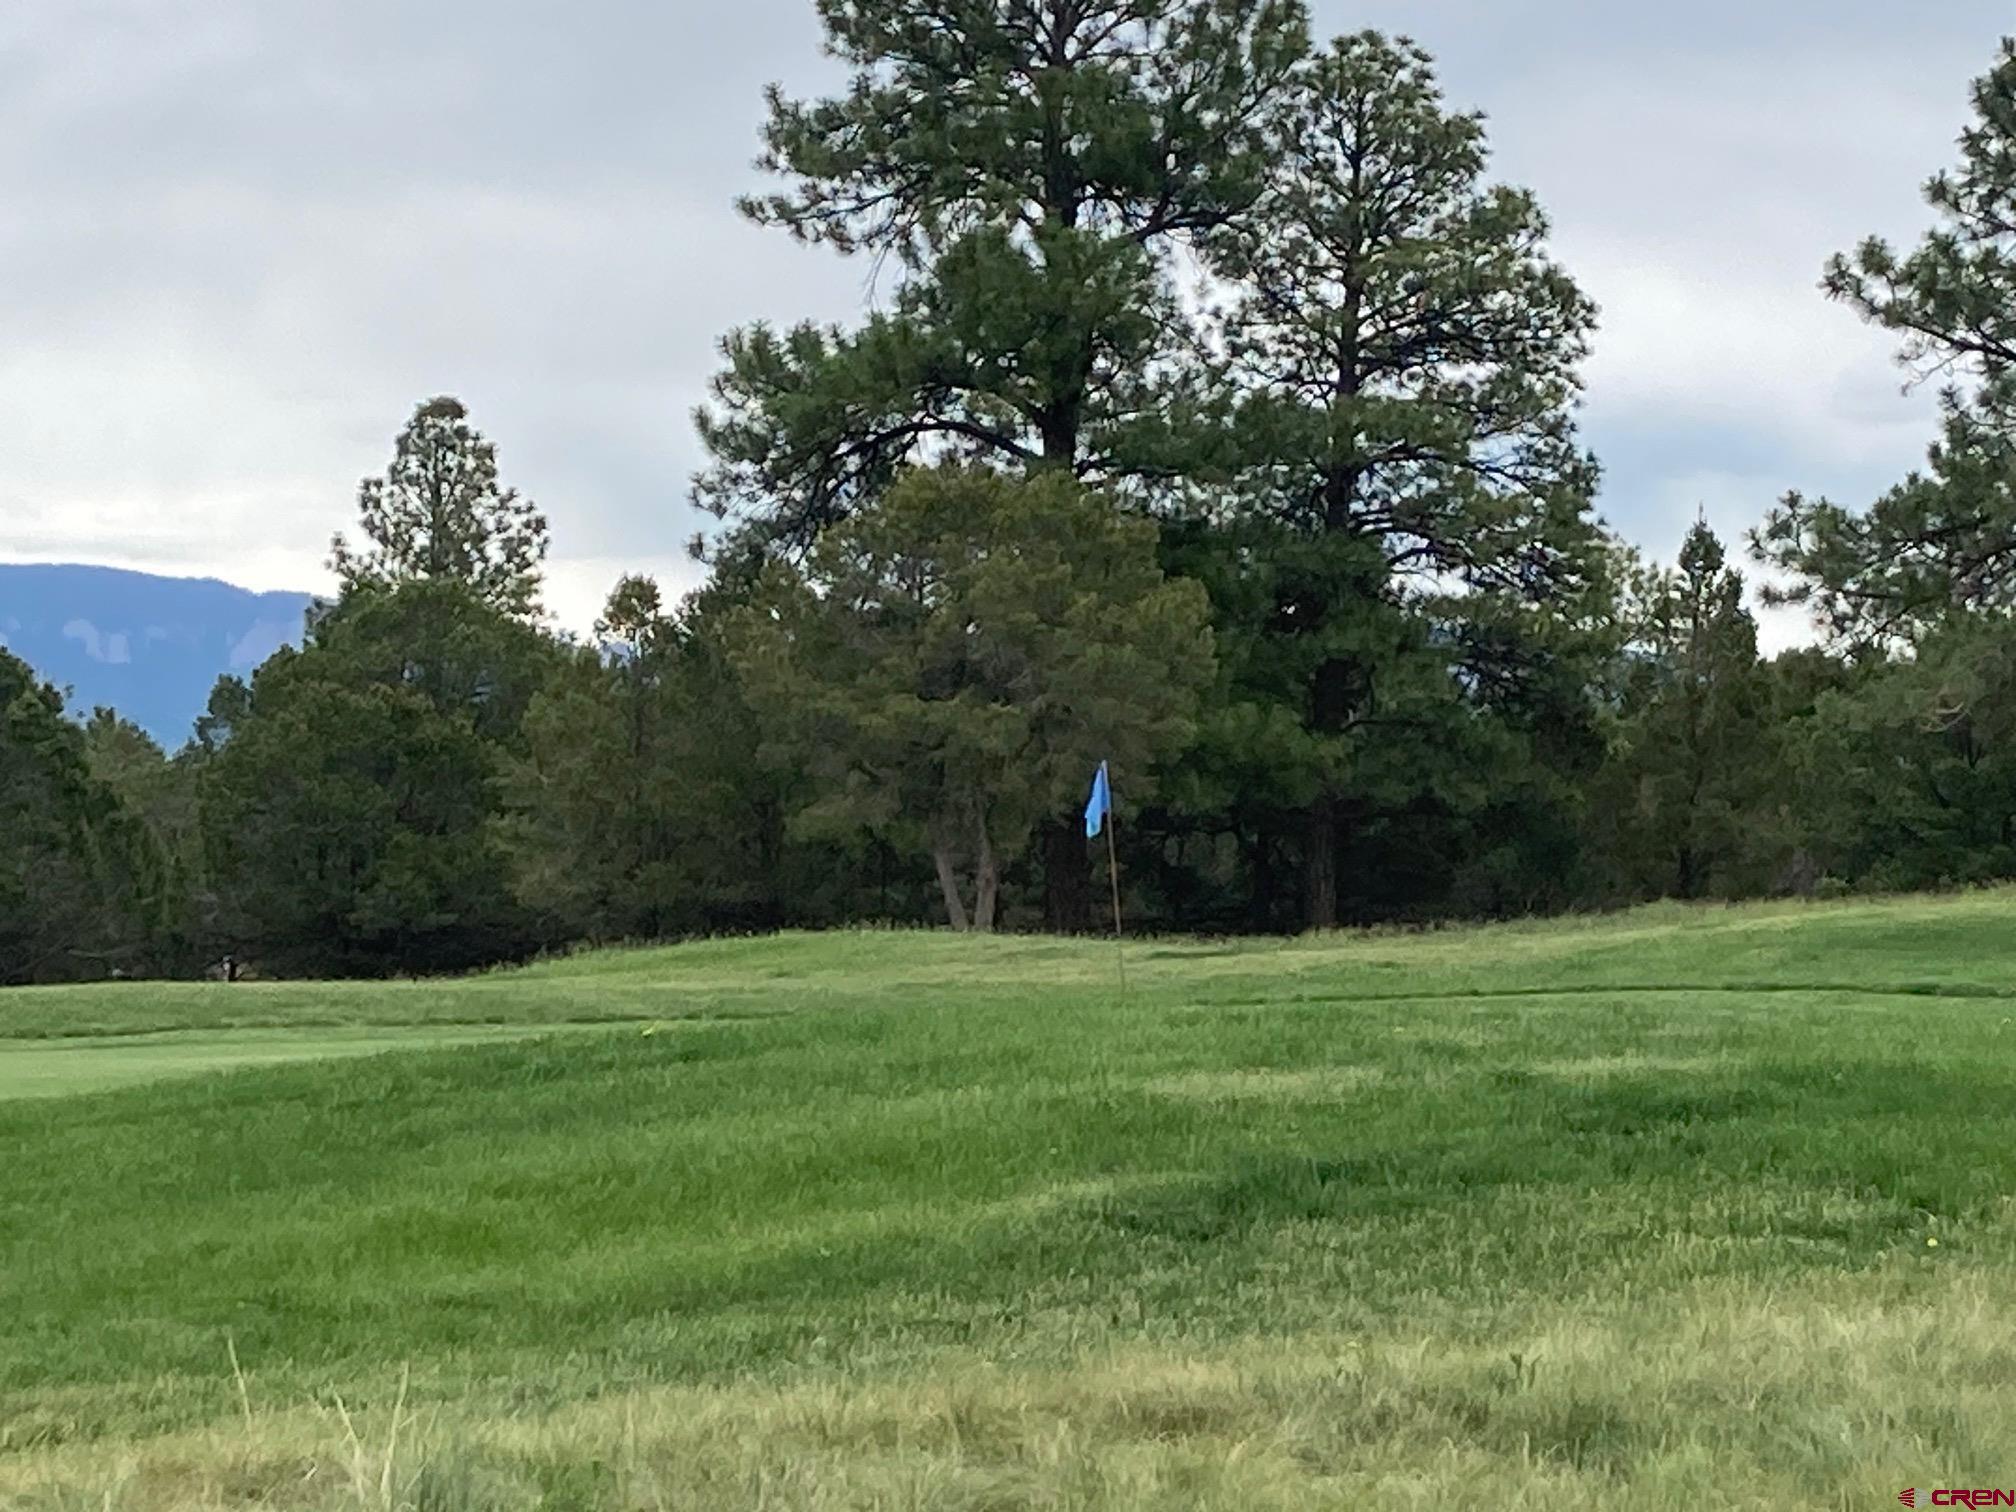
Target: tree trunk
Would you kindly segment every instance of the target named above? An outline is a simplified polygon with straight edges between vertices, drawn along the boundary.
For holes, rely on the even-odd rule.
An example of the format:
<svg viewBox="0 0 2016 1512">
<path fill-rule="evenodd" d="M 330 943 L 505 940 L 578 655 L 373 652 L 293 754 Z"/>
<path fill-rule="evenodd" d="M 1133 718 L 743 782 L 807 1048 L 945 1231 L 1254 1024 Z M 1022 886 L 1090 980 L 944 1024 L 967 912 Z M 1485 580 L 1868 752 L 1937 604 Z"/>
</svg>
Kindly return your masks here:
<svg viewBox="0 0 2016 1512">
<path fill-rule="evenodd" d="M 781 928 L 789 921 L 783 872 L 784 840 L 782 807 L 766 798 L 757 803 L 757 825 L 760 878 L 760 908 L 768 928 Z"/>
<path fill-rule="evenodd" d="M 997 857 L 983 821 L 978 827 L 978 858 L 976 868 L 976 897 L 973 925 L 978 932 L 991 933 L 995 929 L 999 888 L 999 871 Z"/>
<path fill-rule="evenodd" d="M 1338 922 L 1337 855 L 1337 815 L 1334 797 L 1324 793 L 1311 804 L 1306 819 L 1304 846 L 1304 884 L 1305 928 L 1312 930 L 1334 929 Z"/>
<path fill-rule="evenodd" d="M 1054 934 L 1087 934 L 1093 930 L 1093 893 L 1087 846 L 1081 822 L 1075 818 L 1048 821 L 1039 827 L 1038 838 L 1043 861 L 1045 928 Z M 1060 398 L 1033 418 L 1042 442 L 1042 462 L 1029 471 L 1047 470 L 1074 471 L 1077 461 L 1082 404 Z M 1053 383 L 1053 389 L 1070 388 L 1082 381 L 1082 374 L 1067 383 Z"/>
<path fill-rule="evenodd" d="M 967 932 L 970 926 L 963 900 L 956 865 L 949 849 L 941 845 L 934 847 L 934 860 L 950 926 L 956 931 Z"/>
<path fill-rule="evenodd" d="M 1045 883 L 1045 926 L 1050 932 L 1062 934 L 1086 934 L 1093 929 L 1092 874 L 1082 822 L 1074 818 L 1046 823 L 1042 831 Z"/>
<path fill-rule="evenodd" d="M 1255 828 L 1250 861 L 1251 880 L 1248 898 L 1249 908 L 1249 927 L 1253 933 L 1262 934 L 1272 931 L 1277 925 L 1275 910 L 1277 894 L 1277 879 L 1273 847 L 1267 826 L 1262 824 Z"/>
</svg>

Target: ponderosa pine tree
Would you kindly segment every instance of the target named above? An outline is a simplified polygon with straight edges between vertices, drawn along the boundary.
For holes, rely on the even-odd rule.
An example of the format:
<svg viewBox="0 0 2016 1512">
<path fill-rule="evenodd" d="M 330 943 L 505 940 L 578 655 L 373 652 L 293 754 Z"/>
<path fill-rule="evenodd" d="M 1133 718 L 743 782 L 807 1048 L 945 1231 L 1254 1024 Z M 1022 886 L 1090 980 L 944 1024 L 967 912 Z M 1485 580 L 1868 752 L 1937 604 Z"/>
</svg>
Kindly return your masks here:
<svg viewBox="0 0 2016 1512">
<path fill-rule="evenodd" d="M 1180 471 L 1173 447 L 1189 440 L 1170 417 L 1196 343 L 1175 292 L 1170 260 L 1178 245 L 1221 230 L 1255 203 L 1268 171 L 1263 113 L 1307 43 L 1301 0 L 819 0 L 829 49 L 852 73 L 842 94 L 805 103 L 772 91 L 763 165 L 788 181 L 781 191 L 744 203 L 749 216 L 804 240 L 885 260 L 901 273 L 891 306 L 856 330 L 752 327 L 729 335 L 713 402 L 696 417 L 714 462 L 695 482 L 698 502 L 738 523 L 734 544 L 807 546 L 819 530 L 881 494 L 904 465 L 948 454 L 1030 472 L 1047 467 L 1107 483 Z M 1090 924 L 1090 876 L 1082 834 L 1061 815 L 1045 828 L 1046 917 L 1054 929 Z"/>
<path fill-rule="evenodd" d="M 331 565 L 347 590 L 419 580 L 461 583 L 499 612 L 523 617 L 537 615 L 542 564 L 548 551 L 547 523 L 533 504 L 499 482 L 496 447 L 469 424 L 466 408 L 454 397 L 438 396 L 422 403 L 395 442 L 395 455 L 386 473 L 359 485 L 360 528 L 368 546 L 354 551 L 342 534 L 333 539 Z"/>
<path fill-rule="evenodd" d="M 746 215 L 807 241 L 892 261 L 902 273 L 893 309 L 852 334 L 802 325 L 783 338 L 761 325 L 729 336 L 715 403 L 698 417 L 715 462 L 695 486 L 700 501 L 800 545 L 933 444 L 974 452 L 993 465 L 1050 465 L 1084 472 L 1123 473 L 1151 448 L 1138 433 L 1165 420 L 1158 382 L 1185 341 L 1168 274 L 1172 245 L 1219 229 L 1253 205 L 1266 178 L 1262 114 L 1307 42 L 1300 0 L 951 0 L 819 0 L 830 52 L 853 71 L 844 95 L 805 103 L 772 91 L 762 166 L 787 180 L 784 190 L 743 202 Z"/>
<path fill-rule="evenodd" d="M 362 554 L 336 537 L 333 564 L 343 582 L 341 597 L 311 613 L 307 645 L 282 651 L 260 668 L 250 685 L 220 680 L 198 732 L 203 849 L 238 949 L 287 968 L 363 974 L 469 966 L 519 953 L 539 943 L 538 925 L 512 898 L 507 860 L 497 835 L 500 774 L 526 751 L 525 715 L 561 653 L 535 623 L 547 524 L 530 503 L 499 482 L 495 447 L 472 428 L 460 401 L 442 396 L 423 403 L 399 437 L 388 473 L 361 486 Z"/>
<path fill-rule="evenodd" d="M 802 572 L 780 561 L 768 569 L 766 591 L 742 614 L 734 662 L 771 738 L 771 755 L 816 778 L 798 827 L 866 830 L 932 856 L 950 925 L 986 931 L 996 926 L 1002 870 L 1045 815 L 1076 801 L 1099 760 L 1110 759 L 1136 801 L 1146 793 L 1156 761 L 1180 749 L 1213 664 L 1205 594 L 1194 582 L 1167 579 L 1157 564 L 1153 524 L 1124 514 L 1058 471 L 1020 480 L 978 470 L 924 468 L 905 475 L 883 500 L 823 534 Z"/>
<path fill-rule="evenodd" d="M 1337 858 L 1361 726 L 1417 675 L 1402 665 L 1422 651 L 1425 635 L 1401 628 L 1407 607 L 1444 622 L 1434 641 L 1456 654 L 1479 639 L 1460 630 L 1501 598 L 1529 604 L 1569 599 L 1588 582 L 1599 539 L 1589 511 L 1598 469 L 1577 440 L 1574 418 L 1594 309 L 1543 249 L 1548 224 L 1530 193 L 1488 184 L 1482 119 L 1446 107 L 1428 56 L 1412 44 L 1366 33 L 1341 39 L 1300 68 L 1270 113 L 1271 177 L 1255 211 L 1211 244 L 1212 265 L 1229 286 L 1224 321 L 1242 454 L 1245 508 L 1285 539 L 1253 564 L 1271 579 L 1248 692 L 1287 700 L 1299 734 L 1283 745 L 1278 787 L 1312 792 L 1303 819 L 1304 923 L 1321 928 L 1337 922 Z M 1284 685 L 1276 663 L 1296 668 Z"/>
<path fill-rule="evenodd" d="M 1822 288 L 1870 322 L 1904 336 L 1901 360 L 1921 379 L 1941 377 L 1942 436 L 1929 452 L 1929 471 L 1911 475 L 1863 511 L 1793 492 L 1751 538 L 1759 557 L 1794 579 L 1768 591 L 1776 602 L 1809 606 L 1838 641 L 1882 644 L 1919 639 L 1958 611 L 2016 608 L 2016 41 L 2004 41 L 1995 67 L 1972 88 L 1976 118 L 1960 137 L 1961 165 L 1928 181 L 1924 196 L 1941 221 L 1907 257 L 1876 237 L 1829 263 Z"/>
<path fill-rule="evenodd" d="M 523 901 L 560 921 L 572 936 L 600 940 L 659 937 L 669 931 L 677 902 L 666 882 L 682 855 L 685 778 L 672 743 L 679 732 L 679 690 L 668 674 L 677 636 L 654 580 L 628 575 L 617 583 L 595 628 L 596 644 L 578 648 L 557 667 L 526 713 L 527 753 L 506 770 L 507 813 L 500 827 L 513 863 L 514 887 Z"/>
</svg>

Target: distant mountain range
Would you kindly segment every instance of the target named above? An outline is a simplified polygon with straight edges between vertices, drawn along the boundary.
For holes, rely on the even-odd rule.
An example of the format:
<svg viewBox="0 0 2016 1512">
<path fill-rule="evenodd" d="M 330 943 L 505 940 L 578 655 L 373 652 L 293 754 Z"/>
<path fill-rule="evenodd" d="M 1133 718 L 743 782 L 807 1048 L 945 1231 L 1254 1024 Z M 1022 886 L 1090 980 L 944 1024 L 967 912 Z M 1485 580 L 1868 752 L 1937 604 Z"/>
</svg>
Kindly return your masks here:
<svg viewBox="0 0 2016 1512">
<path fill-rule="evenodd" d="M 83 714 L 100 705 L 115 707 L 172 751 L 185 742 L 218 676 L 228 672 L 246 675 L 284 644 L 299 644 L 310 595 L 303 593 L 255 593 L 214 580 L 170 578 L 95 566 L 0 564 L 0 644 L 29 664 L 46 681 L 70 690 L 72 710 Z"/>
</svg>

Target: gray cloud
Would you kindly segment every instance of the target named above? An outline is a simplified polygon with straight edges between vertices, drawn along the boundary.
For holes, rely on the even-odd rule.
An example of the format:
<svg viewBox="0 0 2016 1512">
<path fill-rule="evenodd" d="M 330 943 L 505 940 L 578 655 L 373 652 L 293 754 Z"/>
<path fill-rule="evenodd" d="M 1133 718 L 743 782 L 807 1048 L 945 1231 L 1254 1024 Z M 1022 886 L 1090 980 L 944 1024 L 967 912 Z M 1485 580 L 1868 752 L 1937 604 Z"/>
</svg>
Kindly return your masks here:
<svg viewBox="0 0 2016 1512">
<path fill-rule="evenodd" d="M 742 225 L 729 202 L 748 186 L 765 81 L 811 90 L 830 78 L 809 0 L 743 0 L 738 5 L 359 0 L 337 7 L 226 0 L 196 8 L 144 0 L 13 0 L 0 21 L 0 371 L 0 558 L 75 559 L 218 575 L 256 587 L 321 587 L 328 534 L 350 523 L 356 478 L 382 466 L 395 428 L 424 394 L 458 392 L 501 446 L 507 474 L 554 518 L 554 605 L 579 625 L 620 570 L 644 569 L 685 580 L 686 479 L 700 458 L 687 417 L 712 370 L 717 335 L 747 319 L 842 318 L 861 304 L 866 270 Z M 1452 98 L 1490 113 L 1500 172 L 1537 190 L 1556 218 L 1558 252 L 1606 308 L 1586 421 L 1608 468 L 1607 517 L 1663 553 L 1698 506 L 1733 533 L 1792 485 L 1865 497 L 1917 462 L 1930 433 L 1925 398 L 1903 399 L 1885 342 L 1813 292 L 1822 259 L 1873 229 L 1908 238 L 1923 222 L 1915 186 L 1951 157 L 1969 79 L 1987 64 L 2005 7 L 1955 0 L 1936 8 L 1734 3 L 1658 8 L 1579 0 L 1378 0 L 1317 5 L 1320 26 L 1407 30 L 1439 55 Z"/>
</svg>

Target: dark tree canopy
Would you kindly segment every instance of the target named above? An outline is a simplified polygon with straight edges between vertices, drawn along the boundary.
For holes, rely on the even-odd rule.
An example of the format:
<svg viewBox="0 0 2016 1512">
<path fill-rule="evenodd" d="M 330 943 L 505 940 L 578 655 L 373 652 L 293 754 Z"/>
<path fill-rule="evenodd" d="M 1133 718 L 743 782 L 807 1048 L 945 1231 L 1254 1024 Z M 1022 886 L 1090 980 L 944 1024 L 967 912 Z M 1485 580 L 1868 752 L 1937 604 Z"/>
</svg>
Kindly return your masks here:
<svg viewBox="0 0 2016 1512">
<path fill-rule="evenodd" d="M 152 835 L 112 786 L 93 773 L 85 731 L 64 718 L 62 694 L 39 681 L 24 663 L 0 648 L 0 983 L 89 977 L 158 965 L 152 954 L 167 920 L 166 860 Z"/>
<path fill-rule="evenodd" d="M 393 587 L 355 589 L 318 622 L 306 648 L 280 652 L 259 669 L 230 735 L 202 769 L 205 848 L 214 872 L 231 880 L 232 911 L 242 926 L 237 948 L 297 971 L 369 974 L 459 969 L 520 953 L 538 938 L 510 895 L 506 863 L 491 826 L 500 808 L 496 784 L 508 758 L 523 746 L 525 710 L 554 667 L 555 651 L 533 628 L 495 608 L 461 582 L 425 580 Z"/>
<path fill-rule="evenodd" d="M 1274 170 L 1254 211 L 1211 244 L 1211 263 L 1226 285 L 1224 327 L 1243 528 L 1214 531 L 1223 546 L 1238 544 L 1238 598 L 1250 601 L 1237 690 L 1246 707 L 1272 703 L 1287 717 L 1267 791 L 1308 793 L 1301 829 L 1305 923 L 1322 928 L 1338 922 L 1338 857 L 1349 830 L 1378 812 L 1377 753 L 1455 696 L 1420 612 L 1432 602 L 1442 644 L 1477 645 L 1465 621 L 1503 619 L 1495 598 L 1528 604 L 1570 599 L 1587 586 L 1600 537 L 1588 512 L 1597 469 L 1576 438 L 1574 415 L 1594 309 L 1544 251 L 1546 222 L 1530 194 L 1488 184 L 1481 119 L 1446 107 L 1427 56 L 1412 44 L 1366 33 L 1342 39 L 1301 66 L 1269 111 Z"/>
<path fill-rule="evenodd" d="M 900 279 L 892 305 L 856 330 L 744 328 L 723 342 L 728 365 L 696 420 L 714 461 L 695 483 L 700 503 L 794 548 L 886 488 L 905 464 L 950 455 L 1017 467 L 1052 466 L 1103 479 L 1166 475 L 1171 468 L 1169 411 L 1196 350 L 1170 276 L 1173 245 L 1214 232 L 1251 207 L 1263 189 L 1267 159 L 1264 111 L 1306 46 L 1304 18 L 1296 0 L 974 0 L 922 7 L 911 0 L 830 0 L 819 7 L 832 52 L 853 71 L 848 89 L 832 99 L 799 103 L 773 91 L 764 162 L 787 186 L 744 204 L 751 217 L 807 240 L 894 260 Z"/>
<path fill-rule="evenodd" d="M 1481 117 L 1448 109 L 1426 54 L 1413 44 L 1369 32 L 1340 40 L 1304 66 L 1275 105 L 1275 172 L 1257 212 L 1216 243 L 1215 265 L 1230 284 L 1225 325 L 1244 440 L 1245 480 L 1267 511 L 1303 531 L 1361 536 L 1376 544 L 1391 571 L 1431 583 L 1452 578 L 1477 589 L 1544 597 L 1582 576 L 1593 537 L 1588 511 L 1598 472 L 1576 437 L 1575 415 L 1595 309 L 1545 251 L 1547 221 L 1530 193 L 1486 183 L 1487 152 Z"/>
<path fill-rule="evenodd" d="M 1608 829 L 1601 840 L 1608 858 L 1634 888 L 1691 900 L 1748 880 L 1732 875 L 1757 849 L 1751 842 L 1773 754 L 1765 721 L 1766 683 L 1758 660 L 1756 624 L 1743 602 L 1744 582 L 1705 520 L 1691 528 L 1679 554 L 1678 571 L 1653 575 L 1638 591 L 1639 624 L 1614 758 L 1595 794 Z"/>
<path fill-rule="evenodd" d="M 991 230 L 1033 240 L 1053 231 L 1082 230 L 1146 243 L 1218 227 L 1258 196 L 1269 165 L 1258 115 L 1305 44 L 1307 19 L 1296 0 L 879 0 L 817 0 L 830 53 L 853 71 L 845 93 L 805 103 L 772 90 L 762 167 L 790 180 L 789 188 L 743 201 L 753 219 L 838 248 L 892 254 L 919 271 L 975 231 Z"/>
<path fill-rule="evenodd" d="M 566 944 L 876 922 L 1079 932 L 1103 925 L 1104 883 L 1079 819 L 1092 769 L 1109 760 L 1120 803 L 1115 874 L 1129 930 L 1219 933 L 1526 915 L 1636 903 L 2016 880 L 2016 42 L 1979 85 L 1959 164 L 1928 187 L 1940 224 L 1908 253 L 1873 240 L 1829 265 L 1826 292 L 1901 337 L 1915 380 L 1940 384 L 1945 426 L 1928 467 L 1863 510 L 1791 495 L 1752 540 L 1786 598 L 1813 607 L 1834 639 L 1762 659 L 1742 574 L 1704 520 L 1667 566 L 1649 563 L 1594 516 L 1599 470 L 1579 431 L 1580 386 L 1597 312 L 1553 254 L 1538 197 L 1494 179 L 1482 117 L 1446 100 L 1430 58 L 1409 40 L 1364 31 L 1312 46 L 1301 0 L 814 0 L 839 77 L 828 98 L 770 96 L 754 222 L 860 262 L 868 307 L 841 326 L 737 329 L 698 426 L 710 454 L 694 493 L 722 518 L 708 579 L 684 599 L 626 573 L 585 638 L 559 633 L 536 608 L 547 527 L 453 398 L 423 403 L 362 498 L 362 543 L 336 542 L 343 593 L 313 611 L 306 644 L 218 684 L 188 743 L 172 755 L 109 708 L 86 718 L 0 652 L 0 981 L 193 970 L 229 951 L 260 972 L 387 974 L 461 969 Z"/>
<path fill-rule="evenodd" d="M 1220 231 L 1258 200 L 1268 169 L 1267 108 L 1308 48 L 1300 0 L 826 0 L 818 6 L 831 51 L 851 72 L 838 96 L 800 103 L 773 91 L 763 164 L 786 183 L 744 205 L 751 217 L 807 240 L 889 261 L 900 275 L 893 306 L 854 329 L 747 327 L 723 341 L 727 366 L 695 420 L 712 460 L 694 483 L 698 503 L 733 522 L 720 560 L 809 549 L 820 531 L 881 497 L 905 466 L 954 459 L 1019 470 L 1056 469 L 1108 486 L 1181 483 L 1198 437 L 1184 420 L 1207 352 L 1177 295 L 1173 262 L 1179 247 Z M 1091 900 L 1084 844 L 1061 815 L 1046 828 L 1047 919 L 1059 930 L 1090 927 Z"/>
<path fill-rule="evenodd" d="M 804 823 L 868 830 L 925 846 L 934 858 L 949 921 L 956 927 L 994 928 L 1004 858 L 1018 852 L 1044 817 L 1078 800 L 1097 762 L 1108 758 L 1145 795 L 1157 760 L 1180 750 L 1213 662 L 1204 595 L 1195 583 L 1167 580 L 1156 560 L 1153 526 L 1121 514 L 1058 472 L 1023 481 L 973 469 L 924 469 L 906 474 L 884 501 L 825 535 L 802 573 L 780 564 L 771 568 L 767 593 L 742 616 L 735 658 L 770 737 L 772 756 L 814 776 Z"/>
</svg>

